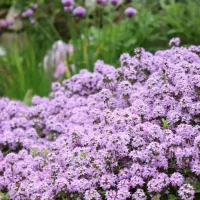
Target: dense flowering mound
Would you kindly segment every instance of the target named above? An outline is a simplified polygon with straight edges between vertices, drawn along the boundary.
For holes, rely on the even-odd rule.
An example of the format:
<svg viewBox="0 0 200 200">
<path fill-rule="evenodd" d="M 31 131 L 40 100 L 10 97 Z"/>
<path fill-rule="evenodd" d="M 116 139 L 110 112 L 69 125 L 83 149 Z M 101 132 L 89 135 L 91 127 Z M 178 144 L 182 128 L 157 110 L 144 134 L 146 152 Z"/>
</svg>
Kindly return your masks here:
<svg viewBox="0 0 200 200">
<path fill-rule="evenodd" d="M 98 200 L 102 199 L 113 200 L 124 200 L 128 199 L 143 200 L 149 199 L 158 193 L 163 197 L 168 194 L 172 194 L 184 200 L 192 200 L 197 193 L 200 170 L 200 77 L 200 47 L 192 46 L 188 48 L 173 46 L 170 50 L 157 51 L 154 55 L 141 48 L 136 49 L 133 57 L 127 54 L 121 56 L 121 67 L 117 69 L 100 61 L 96 62 L 93 73 L 83 70 L 78 74 L 62 83 L 53 83 L 50 98 L 41 98 L 36 96 L 32 100 L 33 106 L 28 107 L 19 102 L 9 100 L 3 97 L 0 101 L 0 146 L 1 150 L 0 159 L 0 190 L 4 193 L 8 193 L 10 198 L 14 200 L 36 200 L 73 199 Z M 176 44 L 178 40 L 172 40 L 170 44 Z"/>
</svg>

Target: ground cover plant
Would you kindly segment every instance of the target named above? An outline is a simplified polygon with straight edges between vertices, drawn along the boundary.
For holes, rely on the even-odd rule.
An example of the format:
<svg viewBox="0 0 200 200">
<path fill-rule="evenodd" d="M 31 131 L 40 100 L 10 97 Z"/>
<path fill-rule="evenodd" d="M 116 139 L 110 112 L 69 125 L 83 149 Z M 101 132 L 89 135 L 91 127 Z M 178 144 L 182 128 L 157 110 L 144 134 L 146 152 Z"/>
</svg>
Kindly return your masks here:
<svg viewBox="0 0 200 200">
<path fill-rule="evenodd" d="M 3 199 L 28 200 L 76 199 L 95 200 L 105 199 L 110 200 L 124 200 L 129 199 L 146 200 L 156 196 L 159 200 L 176 199 L 188 200 L 199 199 L 199 187 L 200 163 L 199 159 L 200 143 L 199 109 L 200 102 L 199 98 L 200 92 L 200 46 L 178 47 L 180 43 L 179 38 L 175 38 L 170 41 L 171 49 L 160 50 L 152 54 L 142 48 L 136 48 L 134 56 L 125 53 L 120 56 L 120 68 L 116 68 L 99 60 L 95 63 L 94 72 L 84 70 L 61 83 L 55 81 L 52 85 L 52 90 L 48 98 L 36 96 L 32 97 L 32 106 L 28 107 L 23 103 L 5 98 L 0 99 L 0 147 L 1 151 L 0 162 L 0 191 Z"/>
<path fill-rule="evenodd" d="M 3 0 L 0 3 L 0 7 L 8 8 L 14 5 L 18 13 L 8 20 L 0 19 L 0 35 L 15 33 L 14 37 L 21 34 L 25 34 L 25 52 L 17 41 L 14 49 L 8 50 L 5 56 L 0 56 L 0 96 L 7 96 L 11 98 L 23 100 L 29 90 L 32 94 L 36 94 L 44 96 L 48 94 L 51 82 L 55 81 L 54 72 L 45 74 L 44 68 L 44 58 L 51 47 L 58 41 L 63 41 L 67 44 L 71 44 L 74 48 L 74 52 L 72 56 L 66 56 L 64 61 L 65 73 L 59 78 L 60 82 L 64 78 L 71 76 L 79 72 L 83 68 L 92 71 L 95 61 L 100 59 L 109 64 L 119 67 L 118 57 L 124 52 L 132 53 L 132 49 L 141 46 L 151 52 L 166 48 L 167 41 L 173 37 L 180 37 L 185 45 L 198 44 L 199 42 L 200 23 L 199 0 L 159 0 L 151 1 L 147 0 L 119 1 L 113 0 L 107 1 L 69 1 L 53 0 L 55 1 L 41 0 L 34 1 L 30 0 L 15 0 L 11 1 Z M 12 28 L 12 23 L 19 20 L 23 21 L 23 25 L 21 29 L 16 31 Z M 84 16 L 78 17 L 73 11 L 80 6 L 85 9 Z M 137 10 L 133 12 L 132 18 L 128 17 L 126 10 L 131 8 Z M 35 81 L 32 87 L 28 77 Z M 11 57 L 16 53 L 15 61 Z M 55 64 L 54 69 L 61 66 Z M 30 60 L 30 55 L 36 58 Z M 14 61 L 19 64 L 13 65 Z M 2 43 L 6 42 L 1 38 Z M 20 70 L 20 74 L 15 72 Z M 40 81 L 36 81 L 39 77 Z M 13 47 L 13 42 L 10 46 Z M 12 82 L 12 87 L 9 86 Z"/>
</svg>

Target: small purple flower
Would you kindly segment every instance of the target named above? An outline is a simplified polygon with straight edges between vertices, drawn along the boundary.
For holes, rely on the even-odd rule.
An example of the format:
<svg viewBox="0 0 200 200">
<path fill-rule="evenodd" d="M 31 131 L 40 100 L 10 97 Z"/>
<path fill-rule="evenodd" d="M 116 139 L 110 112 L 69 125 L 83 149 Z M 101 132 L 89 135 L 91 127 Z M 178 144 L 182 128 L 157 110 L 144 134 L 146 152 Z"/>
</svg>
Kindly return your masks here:
<svg viewBox="0 0 200 200">
<path fill-rule="evenodd" d="M 89 189 L 91 190 L 87 190 L 85 193 L 85 197 L 84 195 L 85 199 L 86 200 L 93 200 L 91 199 L 101 200 L 101 197 L 99 193 L 94 189 Z"/>
<path fill-rule="evenodd" d="M 137 10 L 131 7 L 130 7 L 126 9 L 124 13 L 127 17 L 131 18 L 137 14 Z"/>
<path fill-rule="evenodd" d="M 68 12 L 72 12 L 73 10 L 73 6 L 65 6 L 64 9 L 64 11 Z"/>
<path fill-rule="evenodd" d="M 143 179 L 141 177 L 137 176 L 134 176 L 132 177 L 130 183 L 131 181 L 131 186 L 134 188 L 136 188 L 136 186 L 141 186 L 142 187 L 144 183 Z"/>
<path fill-rule="evenodd" d="M 106 198 L 107 200 L 111 200 L 116 199 L 117 194 L 116 191 L 112 190 L 107 190 L 106 193 Z"/>
<path fill-rule="evenodd" d="M 192 200 L 194 199 L 195 191 L 192 185 L 188 184 L 184 184 L 183 187 L 182 185 L 178 191 L 179 196 L 184 200 Z"/>
<path fill-rule="evenodd" d="M 180 38 L 176 37 L 177 38 L 172 38 L 169 42 L 169 46 L 179 46 L 181 41 L 180 42 Z"/>
<path fill-rule="evenodd" d="M 8 25 L 12 25 L 14 22 L 14 20 L 12 19 L 8 19 L 7 21 Z"/>
<path fill-rule="evenodd" d="M 110 0 L 110 3 L 114 6 L 116 6 L 118 4 L 118 0 Z"/>
<path fill-rule="evenodd" d="M 74 16 L 82 18 L 83 17 L 86 15 L 86 11 L 84 7 L 80 6 L 76 7 L 73 11 L 73 14 Z"/>
<path fill-rule="evenodd" d="M 183 176 L 179 173 L 177 172 L 176 172 L 172 174 L 170 178 L 170 181 L 173 186 L 181 186 L 183 184 L 184 180 Z"/>
<path fill-rule="evenodd" d="M 107 0 L 96 0 L 97 4 L 105 5 L 107 2 Z"/>
<path fill-rule="evenodd" d="M 21 17 L 22 15 L 22 19 L 23 18 L 27 17 L 26 11 L 22 12 Z"/>
<path fill-rule="evenodd" d="M 199 161 L 195 161 L 193 165 L 191 167 L 191 171 L 197 175 L 199 176 L 200 174 L 200 162 Z"/>
<path fill-rule="evenodd" d="M 34 10 L 37 10 L 38 8 L 38 4 L 36 3 L 35 2 L 32 6 Z"/>
<path fill-rule="evenodd" d="M 118 4 L 118 0 L 110 0 L 110 3 L 115 6 Z"/>
<path fill-rule="evenodd" d="M 30 24 L 33 24 L 31 25 L 35 24 L 35 19 L 33 18 L 30 19 Z"/>
<path fill-rule="evenodd" d="M 0 27 L 5 28 L 9 25 L 7 20 L 1 20 L 0 23 Z"/>
<path fill-rule="evenodd" d="M 74 5 L 74 0 L 62 0 L 62 2 L 63 6 L 68 7 L 73 7 Z"/>
<path fill-rule="evenodd" d="M 24 18 L 32 16 L 34 13 L 35 12 L 31 9 L 27 9 L 26 11 L 22 12 L 21 16 Z"/>
<path fill-rule="evenodd" d="M 62 61 L 60 61 L 57 66 L 56 69 L 55 74 L 54 72 L 54 77 L 55 79 L 59 79 L 65 72 L 66 70 L 66 66 L 64 62 Z"/>
<path fill-rule="evenodd" d="M 15 13 L 14 16 L 14 20 L 18 19 L 19 17 L 19 13 Z"/>
<path fill-rule="evenodd" d="M 142 189 L 137 189 L 135 193 L 131 196 L 133 196 L 133 199 L 138 200 L 146 200 L 147 199 L 146 195 Z"/>
<path fill-rule="evenodd" d="M 26 12 L 26 14 L 28 17 L 33 15 L 34 13 L 35 12 L 31 9 L 28 9 Z"/>
</svg>

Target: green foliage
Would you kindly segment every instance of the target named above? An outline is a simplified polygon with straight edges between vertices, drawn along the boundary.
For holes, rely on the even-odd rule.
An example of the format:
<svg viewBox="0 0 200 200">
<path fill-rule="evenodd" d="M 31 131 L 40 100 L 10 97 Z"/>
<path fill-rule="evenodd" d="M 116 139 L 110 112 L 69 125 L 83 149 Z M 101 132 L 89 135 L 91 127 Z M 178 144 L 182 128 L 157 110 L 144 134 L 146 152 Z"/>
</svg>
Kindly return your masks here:
<svg viewBox="0 0 200 200">
<path fill-rule="evenodd" d="M 45 157 L 46 156 L 48 155 L 48 150 L 47 149 L 43 149 L 43 153 Z"/>
<path fill-rule="evenodd" d="M 199 181 L 195 181 L 191 180 L 191 182 L 189 179 L 188 183 L 192 185 L 193 185 L 194 189 L 195 189 L 195 193 L 200 194 L 200 182 Z"/>
<path fill-rule="evenodd" d="M 27 91 L 23 100 L 23 103 L 27 105 L 31 105 L 31 100 L 33 95 L 33 91 L 31 89 Z"/>
<path fill-rule="evenodd" d="M 39 156 L 39 152 L 38 152 L 37 148 L 32 148 L 31 151 L 32 149 L 32 154 L 34 157 Z"/>
<path fill-rule="evenodd" d="M 178 200 L 178 197 L 174 196 L 176 195 L 170 194 L 168 196 L 168 200 Z"/>
<path fill-rule="evenodd" d="M 84 159 L 87 157 L 87 153 L 83 152 L 81 154 L 81 158 Z"/>
<path fill-rule="evenodd" d="M 200 21 L 200 14 L 199 10 L 200 2 L 198 1 L 192 0 L 186 0 L 185 3 L 174 3 L 167 6 L 164 6 L 164 10 L 161 11 L 161 15 L 159 15 L 159 20 L 161 20 L 165 25 L 166 33 L 166 37 L 169 38 L 177 36 L 181 38 L 183 44 L 199 44 Z"/>
<path fill-rule="evenodd" d="M 5 193 L 0 192 L 0 199 L 3 200 L 9 200 L 9 198 L 8 194 L 3 194 Z"/>
<path fill-rule="evenodd" d="M 43 56 L 41 50 L 37 45 L 27 40 L 25 43 L 24 48 L 20 49 L 19 45 L 17 43 L 13 44 L 12 50 L 5 56 L 0 58 L 0 91 L 1 95 L 6 96 L 12 98 L 23 100 L 28 104 L 30 104 L 30 100 L 31 94 L 37 94 L 42 96 L 46 96 L 49 92 L 51 79 L 50 81 L 46 76 L 43 67 L 38 64 L 42 62 L 41 55 Z"/>
<path fill-rule="evenodd" d="M 152 15 L 150 11 L 145 11 L 138 14 L 132 19 L 125 19 L 118 24 L 112 22 L 111 24 L 104 27 L 105 28 L 99 29 L 98 27 L 92 26 L 88 28 L 84 23 L 80 23 L 80 28 L 81 32 L 78 37 L 72 37 L 71 42 L 75 47 L 75 53 L 71 63 L 76 63 L 78 70 L 84 68 L 92 70 L 95 62 L 100 59 L 106 63 L 114 65 L 119 67 L 119 58 L 121 54 L 125 52 L 132 54 L 135 47 L 142 46 L 151 51 L 155 51 L 163 47 L 164 42 L 162 36 L 158 34 L 159 32 L 160 25 L 157 21 L 157 16 Z"/>
<path fill-rule="evenodd" d="M 162 118 L 161 120 L 163 124 L 163 128 L 166 129 L 168 129 L 169 125 L 167 119 Z"/>
</svg>

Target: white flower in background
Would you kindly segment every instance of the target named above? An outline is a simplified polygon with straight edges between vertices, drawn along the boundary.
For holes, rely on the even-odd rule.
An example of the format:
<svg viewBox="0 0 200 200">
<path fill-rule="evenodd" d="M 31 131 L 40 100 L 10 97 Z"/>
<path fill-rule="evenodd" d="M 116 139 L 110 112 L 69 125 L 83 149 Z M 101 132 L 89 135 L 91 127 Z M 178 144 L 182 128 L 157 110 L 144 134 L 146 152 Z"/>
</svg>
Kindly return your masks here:
<svg viewBox="0 0 200 200">
<path fill-rule="evenodd" d="M 73 63 L 70 68 L 71 68 L 72 72 L 75 73 L 76 71 L 76 67 Z"/>
<path fill-rule="evenodd" d="M 0 56 L 5 56 L 6 54 L 6 52 L 4 48 L 0 46 Z"/>
<path fill-rule="evenodd" d="M 85 6 L 89 8 L 94 9 L 96 5 L 96 0 L 86 0 L 85 2 Z"/>
<path fill-rule="evenodd" d="M 23 28 L 23 24 L 19 17 L 18 16 L 20 13 L 20 11 L 16 8 L 13 6 L 9 9 L 7 16 L 6 15 L 6 20 L 12 22 L 10 26 L 9 25 L 9 29 L 11 29 L 17 31 L 22 29 Z"/>
<path fill-rule="evenodd" d="M 59 79 L 68 69 L 68 67 L 66 63 L 66 57 L 72 55 L 74 50 L 72 45 L 71 44 L 67 44 L 64 42 L 60 40 L 58 41 L 57 41 L 53 44 L 52 48 L 44 58 L 44 69 L 48 72 L 53 73 L 53 75 L 55 79 Z"/>
</svg>

